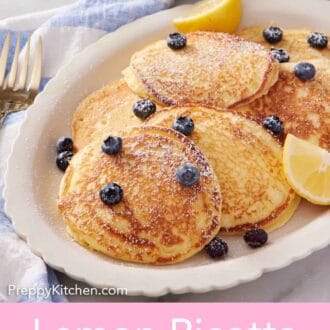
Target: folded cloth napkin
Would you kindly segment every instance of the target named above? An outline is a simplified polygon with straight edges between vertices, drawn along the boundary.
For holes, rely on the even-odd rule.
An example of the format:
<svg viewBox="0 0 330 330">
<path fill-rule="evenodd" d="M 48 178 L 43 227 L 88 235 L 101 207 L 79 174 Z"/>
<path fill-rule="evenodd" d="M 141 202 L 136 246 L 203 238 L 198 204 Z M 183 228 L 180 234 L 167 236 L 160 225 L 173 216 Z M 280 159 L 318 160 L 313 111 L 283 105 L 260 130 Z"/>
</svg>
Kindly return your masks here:
<svg viewBox="0 0 330 330">
<path fill-rule="evenodd" d="M 11 18 L 0 21 L 0 50 L 9 31 L 12 35 L 8 69 L 11 64 L 18 32 L 22 38 L 22 49 L 29 35 L 32 34 L 32 52 L 34 41 L 40 36 L 43 41 L 43 66 L 42 89 L 55 74 L 59 68 L 70 60 L 78 52 L 107 33 L 115 30 L 121 26 L 138 18 L 168 8 L 173 4 L 174 0 L 80 0 L 71 5 L 48 11 Z M 3 210 L 3 198 L 0 199 L 0 301 L 42 302 L 59 301 L 65 301 L 66 298 L 48 290 L 56 287 L 58 283 L 53 271 L 46 266 L 41 259 L 33 254 L 25 242 L 18 238 Z M 17 130 L 25 114 L 25 111 L 9 116 L 0 131 L 0 196 L 2 196 L 4 171 L 9 152 Z M 38 289 L 38 294 L 20 292 L 16 292 L 14 288 Z"/>
</svg>

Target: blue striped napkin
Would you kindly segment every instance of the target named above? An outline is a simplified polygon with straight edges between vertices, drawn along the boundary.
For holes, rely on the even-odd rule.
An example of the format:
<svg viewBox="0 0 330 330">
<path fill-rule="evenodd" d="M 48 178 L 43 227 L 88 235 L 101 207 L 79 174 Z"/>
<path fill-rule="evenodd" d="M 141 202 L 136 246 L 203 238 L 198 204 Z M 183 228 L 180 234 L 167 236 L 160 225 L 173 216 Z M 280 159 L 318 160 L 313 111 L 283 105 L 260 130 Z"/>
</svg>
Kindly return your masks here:
<svg viewBox="0 0 330 330">
<path fill-rule="evenodd" d="M 12 35 L 9 63 L 7 69 L 9 69 L 11 64 L 17 35 L 21 33 L 23 49 L 28 37 L 32 32 L 32 51 L 34 41 L 41 35 L 44 49 L 42 88 L 55 75 L 59 68 L 69 61 L 73 56 L 85 47 L 100 38 L 107 33 L 115 30 L 121 26 L 138 18 L 168 8 L 173 4 L 174 0 L 81 0 L 71 5 L 49 11 L 11 18 L 0 21 L 0 49 L 9 30 Z M 3 201 L 0 197 L 0 301 L 38 302 L 63 301 L 67 299 L 57 294 L 55 289 L 51 294 L 49 289 L 55 288 L 58 283 L 53 271 L 46 266 L 41 259 L 32 253 L 26 243 L 19 239 L 13 230 L 10 222 L 3 211 Z M 0 132 L 0 195 L 2 195 L 4 170 L 7 157 L 16 132 L 26 112 L 21 112 L 9 116 Z M 14 288 L 44 288 L 37 294 L 28 294 L 20 291 L 17 296 Z"/>
</svg>

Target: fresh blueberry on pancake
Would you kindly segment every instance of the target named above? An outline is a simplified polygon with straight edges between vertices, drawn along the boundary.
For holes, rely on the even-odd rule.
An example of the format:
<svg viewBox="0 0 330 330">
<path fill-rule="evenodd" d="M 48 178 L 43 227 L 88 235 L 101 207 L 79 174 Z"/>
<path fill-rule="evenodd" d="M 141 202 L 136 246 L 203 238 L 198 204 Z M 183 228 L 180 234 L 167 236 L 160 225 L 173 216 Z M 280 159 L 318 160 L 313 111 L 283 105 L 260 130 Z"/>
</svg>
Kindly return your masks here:
<svg viewBox="0 0 330 330">
<path fill-rule="evenodd" d="M 56 159 L 56 163 L 58 168 L 62 171 L 64 172 L 67 168 L 68 167 L 73 156 L 73 153 L 70 151 L 62 151 L 64 152 L 59 153 Z"/>
<path fill-rule="evenodd" d="M 290 58 L 289 54 L 288 53 L 285 49 L 279 49 L 271 48 L 271 53 L 273 57 L 274 58 L 276 59 L 281 63 L 289 62 Z"/>
<path fill-rule="evenodd" d="M 58 153 L 65 152 L 63 151 L 68 151 L 72 152 L 73 150 L 73 142 L 71 138 L 69 137 L 61 137 L 58 141 L 56 146 L 57 152 Z"/>
<path fill-rule="evenodd" d="M 210 257 L 215 259 L 223 257 L 228 253 L 228 246 L 226 242 L 224 240 L 217 236 L 206 246 L 206 250 Z"/>
<path fill-rule="evenodd" d="M 245 233 L 244 238 L 245 242 L 252 248 L 258 248 L 264 245 L 265 245 L 268 240 L 268 235 L 266 231 L 260 228 L 256 229 L 254 229 L 249 231 Z"/>
<path fill-rule="evenodd" d="M 178 117 L 173 123 L 172 128 L 177 131 L 187 136 L 191 135 L 194 129 L 194 123 L 192 119 L 188 117 Z"/>
<path fill-rule="evenodd" d="M 301 62 L 297 64 L 294 69 L 295 76 L 299 79 L 303 81 L 307 81 L 312 79 L 314 78 L 316 73 L 316 69 L 314 65 L 310 63 L 306 62 Z"/>
<path fill-rule="evenodd" d="M 283 37 L 283 31 L 278 27 L 274 27 L 272 26 L 267 28 L 263 31 L 263 35 L 265 39 L 265 40 L 271 44 L 273 44 L 277 43 L 281 41 Z"/>
<path fill-rule="evenodd" d="M 273 133 L 275 135 L 279 135 L 283 130 L 283 124 L 278 116 L 269 116 L 265 118 L 262 123 L 263 127 L 267 129 Z"/>
<path fill-rule="evenodd" d="M 167 40 L 167 44 L 171 49 L 176 50 L 184 48 L 186 46 L 187 40 L 185 35 L 178 33 L 170 33 Z"/>
<path fill-rule="evenodd" d="M 176 170 L 176 177 L 179 182 L 182 186 L 189 187 L 190 187 L 198 183 L 200 179 L 200 173 L 196 167 L 194 165 L 190 164 L 185 164 Z"/>
<path fill-rule="evenodd" d="M 122 146 L 122 140 L 120 137 L 114 136 L 108 136 L 104 141 L 101 148 L 102 148 L 102 151 L 109 155 L 113 155 L 116 154 L 121 150 Z"/>
<path fill-rule="evenodd" d="M 312 33 L 311 33 L 308 38 L 308 42 L 313 48 L 322 49 L 326 48 L 328 44 L 328 38 L 325 34 L 316 32 Z"/>
<path fill-rule="evenodd" d="M 136 101 L 133 107 L 134 114 L 141 119 L 145 119 L 150 116 L 150 115 L 156 111 L 156 106 L 154 102 L 153 102 L 149 99 L 144 99 Z"/>
<path fill-rule="evenodd" d="M 104 186 L 100 191 L 100 197 L 103 203 L 107 205 L 113 205 L 117 204 L 122 200 L 123 196 L 123 191 L 121 187 L 118 184 L 114 183 L 109 183 Z"/>
</svg>

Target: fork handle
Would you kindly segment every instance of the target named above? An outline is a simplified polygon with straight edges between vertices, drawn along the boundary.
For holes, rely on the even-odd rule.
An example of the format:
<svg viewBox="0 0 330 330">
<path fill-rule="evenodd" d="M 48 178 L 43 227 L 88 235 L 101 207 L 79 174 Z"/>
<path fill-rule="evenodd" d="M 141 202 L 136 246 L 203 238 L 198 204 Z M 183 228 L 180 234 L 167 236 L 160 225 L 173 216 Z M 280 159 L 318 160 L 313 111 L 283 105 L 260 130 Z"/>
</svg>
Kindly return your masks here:
<svg viewBox="0 0 330 330">
<path fill-rule="evenodd" d="M 29 105 L 29 103 L 24 101 L 23 102 L 15 103 L 17 104 L 13 103 L 4 102 L 4 103 L 0 101 L 0 128 L 1 128 L 7 116 L 12 113 L 21 111 L 27 109 L 27 108 Z"/>
<path fill-rule="evenodd" d="M 7 115 L 7 111 L 5 107 L 5 104 L 1 103 L 0 104 L 0 128 L 2 127 L 3 123 L 5 120 Z"/>
</svg>

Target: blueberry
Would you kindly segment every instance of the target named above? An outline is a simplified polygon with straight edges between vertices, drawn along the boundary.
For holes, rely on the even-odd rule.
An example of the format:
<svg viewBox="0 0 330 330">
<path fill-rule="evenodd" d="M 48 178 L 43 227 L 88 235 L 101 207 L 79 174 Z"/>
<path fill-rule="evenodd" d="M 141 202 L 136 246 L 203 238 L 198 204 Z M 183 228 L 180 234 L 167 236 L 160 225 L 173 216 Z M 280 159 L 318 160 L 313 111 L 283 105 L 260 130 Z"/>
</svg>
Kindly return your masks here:
<svg viewBox="0 0 330 330">
<path fill-rule="evenodd" d="M 62 153 L 60 152 L 68 151 L 72 152 L 73 150 L 73 142 L 71 138 L 69 137 L 62 137 L 57 141 L 56 150 L 57 148 L 57 153 Z"/>
<path fill-rule="evenodd" d="M 199 171 L 194 165 L 190 164 L 185 164 L 176 170 L 176 177 L 179 182 L 182 186 L 189 187 L 190 187 L 198 183 L 200 179 L 200 173 Z"/>
<path fill-rule="evenodd" d="M 154 102 L 153 102 L 149 99 L 143 99 L 136 102 L 135 101 L 133 108 L 134 114 L 138 117 L 142 119 L 146 119 L 148 117 L 153 113 L 156 111 L 156 106 Z"/>
<path fill-rule="evenodd" d="M 324 34 L 316 32 L 312 33 L 311 33 L 308 38 L 308 42 L 313 48 L 322 49 L 326 48 L 328 44 L 328 37 Z"/>
<path fill-rule="evenodd" d="M 121 149 L 122 147 L 122 140 L 120 137 L 114 136 L 108 136 L 104 141 L 104 142 L 101 147 L 103 152 L 109 155 L 117 154 Z"/>
<path fill-rule="evenodd" d="M 68 167 L 73 156 L 73 153 L 70 151 L 64 151 L 60 153 L 57 156 L 56 160 L 56 164 L 59 169 L 64 172 L 67 168 Z"/>
<path fill-rule="evenodd" d="M 109 183 L 104 186 L 100 191 L 99 196 L 100 194 L 100 198 L 104 204 L 109 205 L 113 205 L 117 204 L 122 200 L 123 196 L 123 191 L 122 189 L 118 184 L 114 183 Z"/>
<path fill-rule="evenodd" d="M 277 49 L 273 48 L 272 47 L 271 52 L 272 57 L 276 59 L 281 63 L 289 62 L 290 58 L 286 50 L 282 49 Z"/>
<path fill-rule="evenodd" d="M 314 65 L 310 63 L 306 62 L 300 62 L 295 66 L 294 71 L 296 77 L 303 81 L 305 81 L 313 79 L 316 73 L 316 69 Z"/>
<path fill-rule="evenodd" d="M 219 237 L 215 237 L 206 247 L 206 250 L 210 257 L 215 258 L 220 258 L 225 256 L 228 252 L 228 246 L 226 242 Z"/>
<path fill-rule="evenodd" d="M 184 48 L 186 46 L 187 40 L 185 35 L 178 33 L 170 33 L 167 39 L 167 44 L 170 48 L 175 50 Z"/>
<path fill-rule="evenodd" d="M 173 123 L 172 128 L 177 131 L 187 136 L 191 135 L 194 129 L 194 123 L 192 119 L 188 117 L 178 117 Z"/>
<path fill-rule="evenodd" d="M 274 44 L 277 43 L 281 41 L 283 37 L 283 32 L 280 28 L 271 26 L 271 27 L 266 28 L 263 32 L 263 36 L 267 42 L 268 41 L 270 44 Z"/>
<path fill-rule="evenodd" d="M 244 236 L 244 239 L 247 244 L 252 248 L 258 248 L 262 246 L 266 243 L 268 239 L 268 235 L 266 231 L 262 229 L 252 229 L 254 230 L 247 231 Z"/>
<path fill-rule="evenodd" d="M 262 123 L 263 127 L 271 131 L 273 134 L 278 135 L 283 131 L 283 125 L 279 117 L 275 116 L 269 116 L 265 118 L 264 119 Z"/>
</svg>

